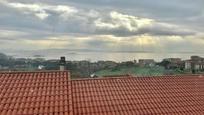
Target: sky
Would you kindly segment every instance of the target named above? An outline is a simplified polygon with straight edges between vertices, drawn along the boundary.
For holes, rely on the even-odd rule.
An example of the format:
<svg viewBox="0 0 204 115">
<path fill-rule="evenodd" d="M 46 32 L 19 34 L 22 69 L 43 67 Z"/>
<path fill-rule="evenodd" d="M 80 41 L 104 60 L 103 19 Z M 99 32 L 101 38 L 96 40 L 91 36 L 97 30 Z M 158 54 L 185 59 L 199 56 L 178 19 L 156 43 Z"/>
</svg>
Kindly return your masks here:
<svg viewBox="0 0 204 115">
<path fill-rule="evenodd" d="M 112 51 L 145 51 L 166 52 L 170 51 L 177 52 L 203 52 L 204 44 L 204 0 L 0 0 L 0 50 L 26 50 L 55 49 L 86 49 Z"/>
</svg>

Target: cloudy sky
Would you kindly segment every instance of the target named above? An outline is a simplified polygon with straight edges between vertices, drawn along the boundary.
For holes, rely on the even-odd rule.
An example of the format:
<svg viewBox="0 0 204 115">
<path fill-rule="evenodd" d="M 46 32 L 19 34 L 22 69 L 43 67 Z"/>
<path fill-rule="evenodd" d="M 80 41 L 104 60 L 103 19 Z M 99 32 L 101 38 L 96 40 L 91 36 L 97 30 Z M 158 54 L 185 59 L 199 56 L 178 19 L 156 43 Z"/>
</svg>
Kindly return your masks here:
<svg viewBox="0 0 204 115">
<path fill-rule="evenodd" d="M 202 52 L 204 47 L 204 0 L 0 0 L 0 50 L 6 50 L 10 49 L 15 50 L 20 50 L 25 49 L 29 50 L 48 49 L 78 49 L 111 50 L 134 51 L 187 51 Z"/>
</svg>

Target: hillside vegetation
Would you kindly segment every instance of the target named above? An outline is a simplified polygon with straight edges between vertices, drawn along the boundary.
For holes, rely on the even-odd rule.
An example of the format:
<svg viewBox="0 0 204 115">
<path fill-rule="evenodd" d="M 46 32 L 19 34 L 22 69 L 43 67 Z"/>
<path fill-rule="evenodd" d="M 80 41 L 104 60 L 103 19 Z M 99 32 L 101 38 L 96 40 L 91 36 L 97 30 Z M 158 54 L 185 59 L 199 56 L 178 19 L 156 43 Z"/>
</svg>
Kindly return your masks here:
<svg viewBox="0 0 204 115">
<path fill-rule="evenodd" d="M 106 69 L 98 71 L 95 74 L 98 76 L 106 76 L 121 75 L 129 74 L 137 76 L 156 76 L 170 74 L 180 74 L 183 73 L 177 70 L 170 70 L 172 71 L 168 70 L 168 71 L 163 67 L 157 66 L 159 67 L 140 67 L 136 66 L 132 67 L 126 67 L 122 66 L 124 67 L 120 67 L 116 69 Z"/>
</svg>

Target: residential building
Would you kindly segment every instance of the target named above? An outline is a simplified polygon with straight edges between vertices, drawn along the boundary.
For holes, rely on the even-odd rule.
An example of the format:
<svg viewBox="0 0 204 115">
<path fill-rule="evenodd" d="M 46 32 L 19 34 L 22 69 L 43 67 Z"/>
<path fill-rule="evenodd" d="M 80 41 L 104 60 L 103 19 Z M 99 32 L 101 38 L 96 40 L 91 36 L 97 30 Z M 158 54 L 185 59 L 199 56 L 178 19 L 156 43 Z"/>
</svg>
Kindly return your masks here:
<svg viewBox="0 0 204 115">
<path fill-rule="evenodd" d="M 165 59 L 164 60 L 164 61 L 168 61 L 169 63 L 166 68 L 172 69 L 173 68 L 182 68 L 183 62 L 182 64 L 182 59 L 180 58 L 167 58 Z"/>
<path fill-rule="evenodd" d="M 184 115 L 188 114 L 195 115 L 202 115 L 204 111 L 204 75 L 165 76 L 155 77 L 146 77 L 122 76 L 111 78 L 103 78 L 81 79 L 70 80 L 70 71 L 43 71 L 39 72 L 6 72 L 0 73 L 0 115 L 136 115 L 159 114 L 171 115 L 174 114 Z"/>
<path fill-rule="evenodd" d="M 155 62 L 154 59 L 139 59 L 139 66 L 143 67 L 146 66 L 152 67 L 155 66 Z"/>
<path fill-rule="evenodd" d="M 185 67 L 186 70 L 190 70 L 190 69 L 198 71 L 204 70 L 204 58 L 197 56 L 191 56 L 191 59 L 190 60 L 186 60 L 184 61 Z"/>
<path fill-rule="evenodd" d="M 203 58 L 202 58 L 198 56 L 191 56 L 191 60 L 194 61 L 199 62 L 200 60 L 201 62 Z"/>
<path fill-rule="evenodd" d="M 179 63 L 183 60 L 180 58 L 167 58 L 163 60 L 168 61 L 172 63 Z"/>
<path fill-rule="evenodd" d="M 192 64 L 191 60 L 185 60 L 184 63 L 186 71 L 187 70 L 191 70 L 192 69 L 191 64 Z"/>
</svg>

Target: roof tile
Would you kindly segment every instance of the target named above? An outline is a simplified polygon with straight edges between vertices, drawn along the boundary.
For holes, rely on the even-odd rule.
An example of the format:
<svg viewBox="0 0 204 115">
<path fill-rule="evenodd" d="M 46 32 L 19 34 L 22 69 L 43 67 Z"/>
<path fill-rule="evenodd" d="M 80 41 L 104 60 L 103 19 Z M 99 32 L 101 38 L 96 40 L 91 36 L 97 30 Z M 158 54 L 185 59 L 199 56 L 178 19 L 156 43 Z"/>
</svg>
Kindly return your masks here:
<svg viewBox="0 0 204 115">
<path fill-rule="evenodd" d="M 204 105 L 204 78 L 196 76 L 168 76 L 166 77 L 152 77 L 136 78 L 132 77 L 124 78 L 99 79 L 77 80 L 73 80 L 72 83 L 73 107 L 75 114 L 84 114 L 95 115 L 96 113 L 109 114 L 129 114 L 127 115 L 134 114 L 169 114 L 176 113 L 183 114 L 190 113 L 195 114 L 193 113 L 201 114 L 204 112 L 204 108 L 202 108 Z"/>
<path fill-rule="evenodd" d="M 185 76 L 176 76 L 154 77 L 148 77 L 138 78 L 127 76 L 129 77 L 122 77 L 99 79 L 92 79 L 70 80 L 69 72 L 51 71 L 53 72 L 27 72 L 5 73 L 0 73 L 0 115 L 14 115 L 18 114 L 23 115 L 23 114 L 30 115 L 37 114 L 48 115 L 52 114 L 57 115 L 71 115 L 75 114 L 78 115 L 82 114 L 93 115 L 115 115 L 156 114 L 177 114 L 181 115 L 190 114 L 194 114 L 198 115 L 204 113 L 204 77 L 200 76 L 187 75 Z"/>
<path fill-rule="evenodd" d="M 65 71 L 65 72 L 54 71 L 52 72 L 24 72 L 4 73 L 0 73 L 0 83 L 1 81 L 0 88 L 0 115 L 14 115 L 18 114 L 21 115 L 25 114 L 26 115 L 31 114 L 29 115 L 38 114 L 52 114 L 54 113 L 62 115 L 61 111 L 62 112 L 67 112 L 71 115 L 72 115 L 72 110 L 69 108 L 72 108 L 71 97 L 71 92 L 69 91 L 71 86 L 69 75 L 69 72 Z M 68 103 L 69 100 L 69 104 L 65 104 Z M 62 106 L 67 106 L 65 107 Z"/>
</svg>

